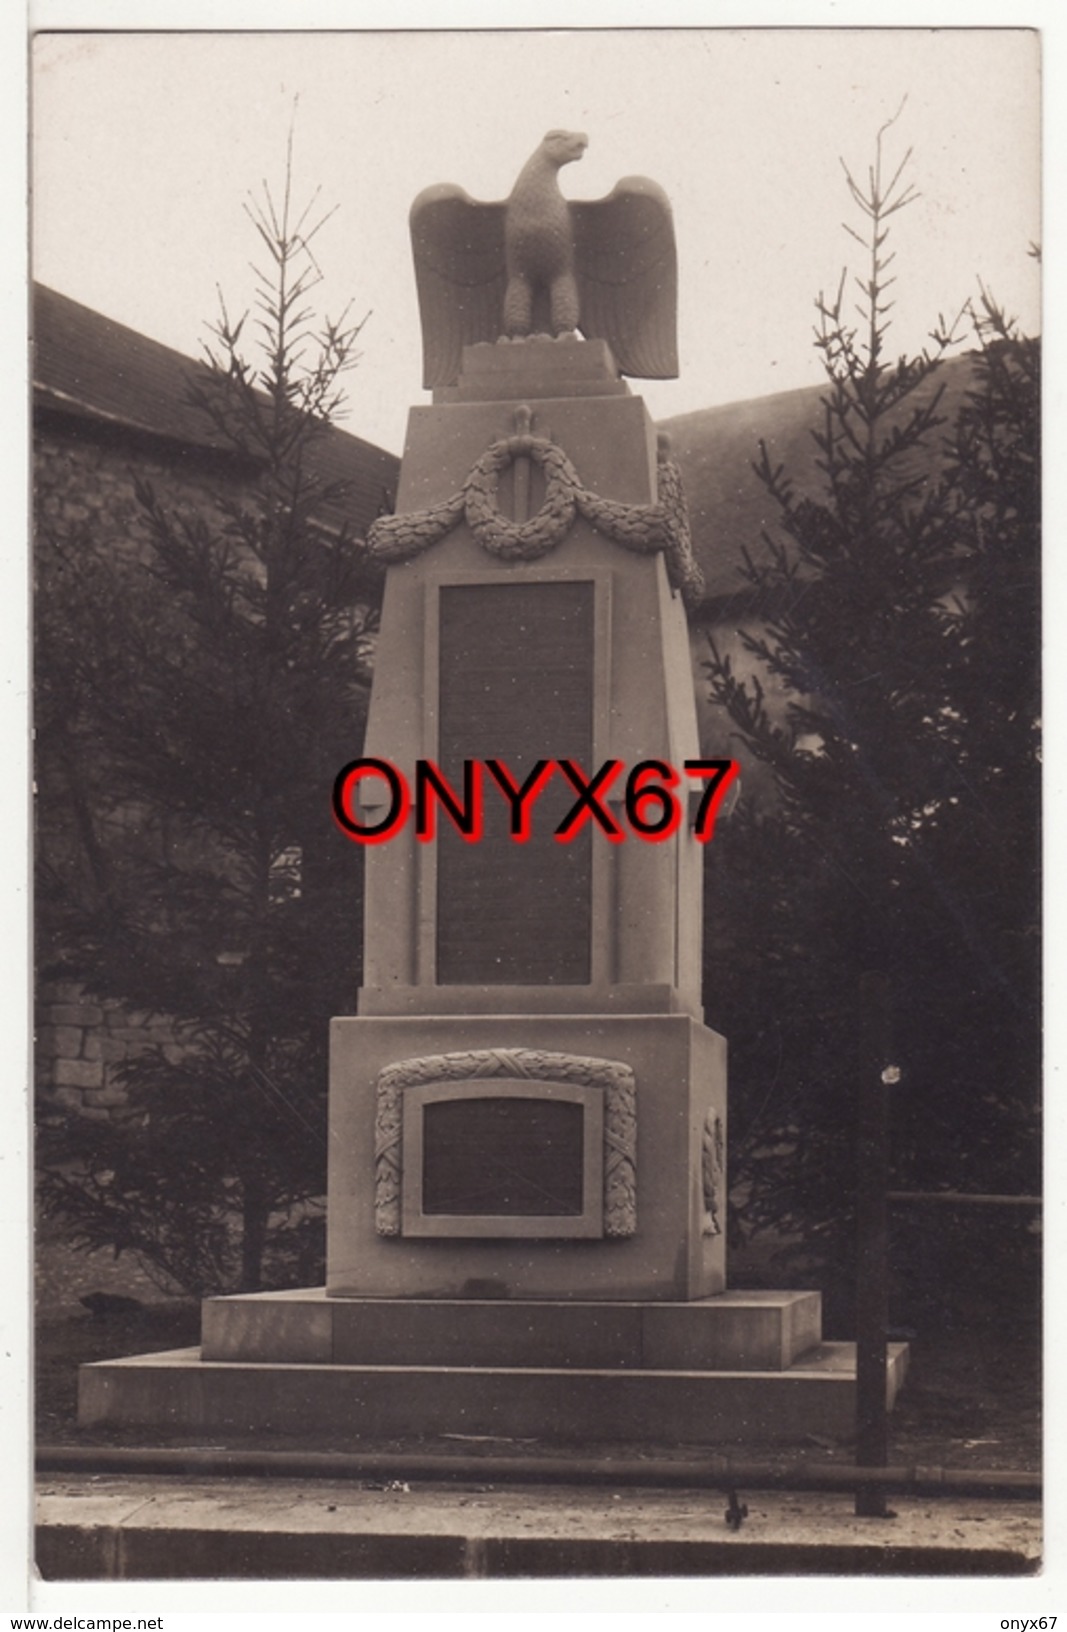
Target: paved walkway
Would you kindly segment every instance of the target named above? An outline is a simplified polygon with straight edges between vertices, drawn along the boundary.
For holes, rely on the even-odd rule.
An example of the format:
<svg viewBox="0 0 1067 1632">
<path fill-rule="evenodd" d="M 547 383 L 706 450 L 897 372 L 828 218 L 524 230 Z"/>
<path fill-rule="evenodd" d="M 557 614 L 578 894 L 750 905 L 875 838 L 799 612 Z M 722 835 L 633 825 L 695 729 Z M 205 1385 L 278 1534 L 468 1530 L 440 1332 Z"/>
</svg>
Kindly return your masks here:
<svg viewBox="0 0 1067 1632">
<path fill-rule="evenodd" d="M 740 1492 L 749 1513 L 735 1533 L 725 1522 L 725 1497 L 718 1491 L 608 1489 L 385 1484 L 376 1488 L 347 1481 L 52 1474 L 39 1479 L 37 1563 L 45 1579 L 428 1579 L 439 1578 L 801 1575 L 1019 1575 L 1035 1573 L 1041 1558 L 1040 1508 L 1036 1502 L 893 1497 L 893 1520 L 857 1519 L 851 1495 Z"/>
</svg>

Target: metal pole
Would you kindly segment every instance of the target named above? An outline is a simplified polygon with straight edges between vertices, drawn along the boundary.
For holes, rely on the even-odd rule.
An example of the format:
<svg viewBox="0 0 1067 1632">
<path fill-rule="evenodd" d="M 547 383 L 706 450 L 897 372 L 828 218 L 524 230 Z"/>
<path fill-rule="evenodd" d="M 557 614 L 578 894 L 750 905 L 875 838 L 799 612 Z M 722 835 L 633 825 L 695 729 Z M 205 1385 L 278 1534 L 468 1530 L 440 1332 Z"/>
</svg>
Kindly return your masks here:
<svg viewBox="0 0 1067 1632">
<path fill-rule="evenodd" d="M 887 1198 L 890 1203 L 912 1202 L 920 1204 L 943 1204 L 953 1206 L 979 1205 L 984 1206 L 1010 1206 L 1043 1209 L 1043 1200 L 1042 1196 L 1024 1195 L 1003 1195 L 953 1191 L 887 1191 Z"/>
<path fill-rule="evenodd" d="M 275 1476 L 288 1479 L 417 1480 L 435 1484 L 450 1481 L 528 1485 L 537 1483 L 711 1489 L 852 1492 L 865 1483 L 924 1498 L 969 1496 L 1038 1500 L 1043 1489 L 1040 1473 L 914 1465 L 887 1466 L 878 1470 L 828 1463 L 764 1461 L 713 1454 L 688 1455 L 678 1460 L 592 1457 L 563 1452 L 514 1456 L 437 1453 L 274 1451 L 185 1447 L 44 1446 L 38 1448 L 36 1463 L 38 1474 L 185 1475 L 210 1478 Z"/>
<path fill-rule="evenodd" d="M 856 1384 L 856 1462 L 860 1467 L 883 1468 L 888 1464 L 887 1367 L 888 1283 L 887 1187 L 888 1171 L 888 1085 L 890 1080 L 889 987 L 885 975 L 867 973 L 860 980 L 861 1012 L 857 1123 L 856 1264 L 857 1375 Z M 858 1516 L 889 1517 L 884 1486 L 863 1484 L 856 1489 L 855 1511 Z"/>
</svg>

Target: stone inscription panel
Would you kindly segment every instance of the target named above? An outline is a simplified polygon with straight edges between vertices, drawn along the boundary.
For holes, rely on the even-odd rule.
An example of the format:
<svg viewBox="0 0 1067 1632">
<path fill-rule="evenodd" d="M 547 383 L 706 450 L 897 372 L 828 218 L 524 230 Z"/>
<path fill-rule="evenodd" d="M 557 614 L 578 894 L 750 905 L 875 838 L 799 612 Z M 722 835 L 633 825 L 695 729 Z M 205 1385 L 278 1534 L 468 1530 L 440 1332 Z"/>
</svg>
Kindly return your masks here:
<svg viewBox="0 0 1067 1632">
<path fill-rule="evenodd" d="M 594 583 L 587 581 L 442 585 L 440 597 L 439 764 L 454 786 L 461 789 L 464 759 L 501 758 L 520 785 L 539 759 L 570 757 L 592 774 L 594 686 Z M 465 843 L 446 817 L 439 827 L 437 866 L 437 984 L 588 984 L 591 979 L 591 851 L 589 826 L 571 843 L 556 843 L 552 832 L 576 797 L 557 772 L 536 803 L 532 837 L 523 845 L 509 839 L 507 802 L 494 786 L 485 786 L 485 833 L 480 843 Z"/>
<path fill-rule="evenodd" d="M 426 1214 L 482 1216 L 580 1216 L 583 1210 L 583 1104 L 538 1098 L 480 1098 L 446 1100 L 424 1106 L 422 1211 Z"/>
<path fill-rule="evenodd" d="M 604 1090 L 588 1084 L 494 1077 L 413 1084 L 402 1091 L 402 1235 L 415 1237 L 554 1238 L 602 1237 L 605 1229 L 605 1123 Z"/>
</svg>

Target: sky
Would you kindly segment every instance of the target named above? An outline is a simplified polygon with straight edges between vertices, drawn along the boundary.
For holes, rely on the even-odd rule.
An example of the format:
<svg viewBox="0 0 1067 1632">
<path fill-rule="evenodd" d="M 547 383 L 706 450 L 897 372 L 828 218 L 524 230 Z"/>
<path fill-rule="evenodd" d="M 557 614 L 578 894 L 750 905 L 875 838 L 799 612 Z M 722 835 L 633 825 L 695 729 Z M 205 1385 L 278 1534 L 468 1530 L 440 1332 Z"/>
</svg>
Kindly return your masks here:
<svg viewBox="0 0 1067 1632">
<path fill-rule="evenodd" d="M 912 152 L 907 173 L 920 198 L 893 221 L 897 262 L 891 352 L 921 349 L 940 315 L 952 317 L 983 282 L 1030 332 L 1040 326 L 1039 269 L 1028 248 L 1041 240 L 1039 36 L 1024 29 L 769 28 L 765 27 L 406 32 L 37 33 L 33 50 L 33 271 L 39 281 L 184 352 L 198 356 L 222 291 L 232 313 L 250 303 L 255 236 L 242 207 L 266 183 L 280 190 L 291 124 L 295 199 L 337 210 L 316 240 L 323 279 L 314 297 L 323 315 L 367 315 L 345 428 L 399 453 L 409 405 L 425 400 L 407 221 L 411 200 L 431 182 L 456 182 L 477 199 L 502 199 L 547 128 L 585 130 L 591 142 L 583 160 L 560 173 L 569 197 L 600 198 L 624 175 L 650 175 L 671 198 L 679 253 L 680 379 L 639 385 L 655 418 L 814 383 L 821 377 L 813 343 L 814 299 L 863 259 L 842 225 L 862 226 L 848 199 L 843 163 L 861 177 L 872 159 L 877 129 L 898 114 L 884 139 L 887 165 Z"/>
</svg>

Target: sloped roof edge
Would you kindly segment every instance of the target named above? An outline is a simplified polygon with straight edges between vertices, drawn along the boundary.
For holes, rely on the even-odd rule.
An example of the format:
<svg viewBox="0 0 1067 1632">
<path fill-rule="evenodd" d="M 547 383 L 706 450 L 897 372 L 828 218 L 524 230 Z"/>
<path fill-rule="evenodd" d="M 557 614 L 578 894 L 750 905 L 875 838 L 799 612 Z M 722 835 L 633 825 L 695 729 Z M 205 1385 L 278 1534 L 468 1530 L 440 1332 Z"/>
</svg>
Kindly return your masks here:
<svg viewBox="0 0 1067 1632">
<path fill-rule="evenodd" d="M 215 433 L 188 399 L 190 383 L 207 373 L 207 364 L 170 348 L 42 284 L 34 284 L 32 384 L 36 406 L 210 452 L 234 455 L 234 446 Z M 379 510 L 383 490 L 394 491 L 399 463 L 397 456 L 337 426 L 332 426 L 317 446 L 315 462 L 324 478 L 350 483 L 354 508 L 365 526 Z"/>
</svg>

